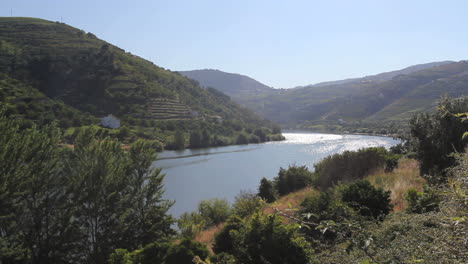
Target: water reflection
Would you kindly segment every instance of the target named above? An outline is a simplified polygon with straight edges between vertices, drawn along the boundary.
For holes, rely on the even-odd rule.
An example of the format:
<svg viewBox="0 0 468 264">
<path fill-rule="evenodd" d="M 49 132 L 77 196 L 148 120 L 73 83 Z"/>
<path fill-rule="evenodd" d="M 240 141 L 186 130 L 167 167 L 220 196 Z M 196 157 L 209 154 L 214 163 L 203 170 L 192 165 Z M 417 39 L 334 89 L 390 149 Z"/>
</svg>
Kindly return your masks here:
<svg viewBox="0 0 468 264">
<path fill-rule="evenodd" d="M 175 151 L 167 151 L 160 153 L 154 166 L 162 168 L 166 175 L 165 182 L 165 198 L 177 201 L 169 212 L 177 217 L 183 212 L 195 210 L 199 201 L 212 198 L 225 198 L 232 202 L 237 194 L 242 190 L 250 190 L 255 192 L 262 176 L 272 180 L 277 174 L 280 167 L 285 168 L 292 164 L 308 166 L 312 170 L 314 164 L 329 155 L 349 150 L 356 150 L 361 148 L 382 146 L 387 148 L 399 142 L 391 138 L 356 135 L 341 135 L 310 133 L 298 133 L 286 132 L 286 141 L 236 146 L 231 146 L 193 150 Z"/>
</svg>

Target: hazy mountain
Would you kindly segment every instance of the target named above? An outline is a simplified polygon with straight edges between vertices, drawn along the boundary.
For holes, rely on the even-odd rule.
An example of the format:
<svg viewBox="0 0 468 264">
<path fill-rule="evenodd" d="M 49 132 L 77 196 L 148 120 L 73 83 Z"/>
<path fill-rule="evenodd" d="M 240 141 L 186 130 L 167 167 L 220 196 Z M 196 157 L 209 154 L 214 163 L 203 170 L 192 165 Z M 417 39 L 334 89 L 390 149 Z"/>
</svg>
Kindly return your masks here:
<svg viewBox="0 0 468 264">
<path fill-rule="evenodd" d="M 409 74 L 418 71 L 439 66 L 447 64 L 453 63 L 453 61 L 443 61 L 441 62 L 434 62 L 422 64 L 415 65 L 399 70 L 392 71 L 363 77 L 359 78 L 351 78 L 342 80 L 322 82 L 320 83 L 304 86 L 306 87 L 320 87 L 334 85 L 338 85 L 356 82 L 379 82 L 386 81 L 390 80 L 395 77 L 402 74 Z M 303 86 L 300 88 L 305 88 Z"/>
<path fill-rule="evenodd" d="M 299 124 L 332 124 L 360 122 L 383 122 L 392 121 L 399 122 L 406 121 L 416 112 L 430 110 L 442 95 L 459 96 L 468 95 L 468 61 L 435 63 L 430 67 L 418 65 L 404 69 L 397 75 L 388 73 L 367 77 L 367 81 L 341 83 L 325 86 L 311 86 L 295 89 L 285 89 L 276 91 L 276 93 L 252 98 L 246 98 L 240 101 L 255 111 L 272 120 L 293 126 Z M 382 82 L 389 76 L 394 76 L 390 79 Z"/>
<path fill-rule="evenodd" d="M 273 88 L 267 86 L 247 76 L 210 69 L 206 69 L 202 70 L 182 71 L 178 72 L 191 79 L 198 81 L 202 86 L 207 87 L 213 87 L 235 99 L 238 99 L 246 97 L 255 96 L 269 92 L 273 91 Z"/>
</svg>

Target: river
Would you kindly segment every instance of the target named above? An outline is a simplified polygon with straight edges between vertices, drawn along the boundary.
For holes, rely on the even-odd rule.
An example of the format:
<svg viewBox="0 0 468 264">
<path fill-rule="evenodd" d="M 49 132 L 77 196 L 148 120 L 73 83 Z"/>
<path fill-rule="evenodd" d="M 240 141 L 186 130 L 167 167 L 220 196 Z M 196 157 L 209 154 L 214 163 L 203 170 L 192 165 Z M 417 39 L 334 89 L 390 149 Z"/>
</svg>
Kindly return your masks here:
<svg viewBox="0 0 468 264">
<path fill-rule="evenodd" d="M 154 166 L 162 168 L 162 172 L 166 174 L 164 182 L 165 186 L 164 198 L 177 201 L 169 211 L 174 217 L 179 217 L 183 212 L 194 211 L 201 200 L 213 198 L 226 198 L 231 204 L 240 191 L 256 191 L 261 178 L 273 179 L 281 167 L 286 168 L 290 165 L 305 165 L 312 170 L 314 164 L 329 155 L 347 150 L 357 150 L 361 148 L 382 146 L 388 148 L 398 143 L 398 140 L 386 137 L 359 135 L 343 135 L 302 132 L 284 132 L 285 141 L 259 144 L 242 145 L 178 151 L 165 151 L 159 154 Z"/>
</svg>

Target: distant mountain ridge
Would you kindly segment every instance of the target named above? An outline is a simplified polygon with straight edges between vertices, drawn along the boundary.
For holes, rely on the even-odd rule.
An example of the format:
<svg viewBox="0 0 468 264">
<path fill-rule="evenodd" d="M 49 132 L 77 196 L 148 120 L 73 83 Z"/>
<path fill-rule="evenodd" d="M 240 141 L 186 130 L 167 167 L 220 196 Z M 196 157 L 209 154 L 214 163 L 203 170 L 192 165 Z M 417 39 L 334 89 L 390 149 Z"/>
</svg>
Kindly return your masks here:
<svg viewBox="0 0 468 264">
<path fill-rule="evenodd" d="M 378 82 L 387 81 L 399 75 L 409 74 L 415 72 L 422 70 L 431 68 L 447 64 L 453 63 L 455 61 L 442 61 L 440 62 L 434 62 L 410 66 L 400 70 L 391 71 L 378 74 L 374 75 L 364 76 L 366 77 L 351 78 L 340 80 L 323 82 L 315 84 L 303 86 L 300 88 L 311 87 L 320 87 L 334 85 L 338 85 L 345 84 L 353 82 L 364 82 L 373 81 Z"/>
<path fill-rule="evenodd" d="M 233 99 L 269 119 L 280 123 L 288 127 L 308 128 L 328 131 L 336 129 L 349 130 L 349 125 L 358 128 L 365 123 L 375 127 L 391 125 L 395 127 L 402 127 L 415 112 L 430 111 L 438 99 L 445 94 L 454 97 L 468 95 L 468 61 L 455 62 L 449 61 L 443 61 L 416 65 L 399 70 L 358 78 L 327 82 L 290 89 L 266 89 L 261 93 L 236 93 L 236 88 L 231 89 L 231 95 Z M 195 75 L 191 77 L 199 81 Z M 234 83 L 229 84 L 235 87 Z M 228 84 L 223 84 L 224 88 Z"/>
<path fill-rule="evenodd" d="M 273 91 L 274 89 L 266 85 L 261 83 L 250 77 L 244 75 L 224 72 L 219 70 L 209 69 L 202 69 L 204 70 L 180 71 L 179 73 L 191 79 L 193 79 L 199 82 L 201 86 L 208 87 L 212 87 L 234 98 L 240 99 L 240 98 L 248 96 L 254 96 Z"/>
</svg>

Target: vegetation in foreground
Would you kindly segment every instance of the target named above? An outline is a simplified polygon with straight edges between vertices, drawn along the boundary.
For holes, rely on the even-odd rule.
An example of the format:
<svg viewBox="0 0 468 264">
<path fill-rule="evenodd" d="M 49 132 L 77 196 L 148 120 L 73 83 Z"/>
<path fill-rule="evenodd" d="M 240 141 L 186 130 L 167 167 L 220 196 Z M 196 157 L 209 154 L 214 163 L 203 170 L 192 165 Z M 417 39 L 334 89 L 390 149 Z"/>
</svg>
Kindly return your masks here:
<svg viewBox="0 0 468 264">
<path fill-rule="evenodd" d="M 468 174 L 468 156 L 465 152 L 466 140 L 463 136 L 468 129 L 466 118 L 468 98 L 443 99 L 434 113 L 415 116 L 410 124 L 412 130 L 407 139 L 406 144 L 397 146 L 388 151 L 373 148 L 333 155 L 316 164 L 315 172 L 310 172 L 304 167 L 293 166 L 287 169 L 281 169 L 277 177 L 270 181 L 266 179 L 261 180 L 257 197 L 253 196 L 247 201 L 236 200 L 232 208 L 238 208 L 240 204 L 253 204 L 248 214 L 241 215 L 235 210 L 225 212 L 226 223 L 214 226 L 207 225 L 208 234 L 200 227 L 194 238 L 201 239 L 211 247 L 215 255 L 208 260 L 196 259 L 196 263 L 466 263 L 467 204 L 466 181 Z M 441 152 L 446 155 L 432 158 L 430 162 L 425 162 L 424 157 L 438 156 Z M 296 257 L 285 260 L 277 252 Z M 282 243 L 282 252 L 275 243 Z M 288 190 L 281 184 L 287 182 Z M 188 226 L 191 221 L 186 221 L 183 225 Z M 418 162 L 410 158 L 418 158 Z M 250 227 L 255 229 L 254 235 Z M 452 151 L 447 147 L 451 145 Z"/>
<path fill-rule="evenodd" d="M 417 116 L 412 122 L 407 144 L 387 150 L 375 148 L 333 155 L 318 163 L 314 172 L 295 166 L 280 170 L 274 181 L 262 180 L 258 194 L 240 193 L 232 207 L 226 201 L 217 199 L 201 202 L 197 212 L 187 213 L 177 221 L 181 233 L 177 235 L 170 225 L 175 221 L 166 213 L 172 202 L 162 199 L 162 174 L 149 166 L 156 156 L 154 150 L 146 141 L 136 141 L 126 150 L 115 140 L 99 137 L 92 128 L 78 134 L 73 148 L 60 147 L 61 131 L 54 125 L 21 129 L 21 122 L 0 116 L 0 156 L 2 167 L 0 173 L 0 260 L 4 263 L 190 263 L 319 263 L 466 263 L 467 197 L 468 156 L 465 152 L 466 142 L 463 136 L 467 129 L 468 98 L 444 100 L 435 113 L 427 116 Z M 391 192 L 400 188 L 393 180 L 409 161 L 398 159 L 403 156 L 418 158 L 421 166 L 408 168 L 418 169 L 427 185 L 421 189 L 422 180 L 406 181 L 405 204 L 398 212 L 392 212 L 394 197 Z M 217 231 L 210 251 L 205 244 L 194 241 L 205 229 Z M 275 202 L 267 204 L 266 199 L 281 201 L 289 196 L 301 201 L 298 207 L 288 206 L 282 210 Z M 457 153 L 450 152 L 445 144 L 453 145 L 452 149 L 460 148 Z M 446 154 L 445 158 L 429 159 L 431 155 Z M 448 128 L 446 135 L 453 140 L 439 136 Z"/>
</svg>

